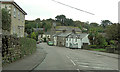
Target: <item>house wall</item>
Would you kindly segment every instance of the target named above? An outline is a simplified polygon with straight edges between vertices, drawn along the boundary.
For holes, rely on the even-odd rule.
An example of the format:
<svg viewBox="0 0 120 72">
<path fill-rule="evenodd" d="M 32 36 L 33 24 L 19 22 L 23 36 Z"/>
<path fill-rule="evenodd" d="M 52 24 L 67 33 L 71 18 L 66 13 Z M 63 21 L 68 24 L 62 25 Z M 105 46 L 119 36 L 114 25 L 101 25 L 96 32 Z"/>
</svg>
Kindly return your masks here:
<svg viewBox="0 0 120 72">
<path fill-rule="evenodd" d="M 70 45 L 70 41 L 69 40 L 71 39 L 67 38 L 66 39 L 66 45 L 64 46 L 69 47 Z"/>
<path fill-rule="evenodd" d="M 76 47 L 81 48 L 82 47 L 82 43 L 81 39 L 77 39 L 76 41 L 76 38 L 68 38 L 70 37 L 66 38 L 66 47 L 71 47 L 71 43 L 73 45 L 78 44 L 78 46 Z"/>
<path fill-rule="evenodd" d="M 90 45 L 89 38 L 88 40 L 88 35 L 86 36 L 82 39 L 82 43 L 88 43 L 88 45 Z"/>
<path fill-rule="evenodd" d="M 81 39 L 78 39 L 78 48 L 82 48 L 83 43 L 82 43 Z"/>
<path fill-rule="evenodd" d="M 54 44 L 56 47 L 57 43 L 57 37 L 54 37 Z"/>
<path fill-rule="evenodd" d="M 66 44 L 66 39 L 67 38 L 58 36 L 57 39 L 57 46 L 65 46 Z"/>
<path fill-rule="evenodd" d="M 17 34 L 18 35 L 18 37 L 24 37 L 24 27 L 25 27 L 25 15 L 18 9 L 13 4 L 10 4 L 8 3 L 8 4 L 3 4 L 1 5 L 1 8 L 4 8 L 7 7 L 8 10 L 9 10 L 9 13 L 11 14 L 11 30 L 10 30 L 10 34 Z M 16 10 L 14 11 L 14 9 Z M 16 11 L 16 12 L 15 12 Z"/>
</svg>

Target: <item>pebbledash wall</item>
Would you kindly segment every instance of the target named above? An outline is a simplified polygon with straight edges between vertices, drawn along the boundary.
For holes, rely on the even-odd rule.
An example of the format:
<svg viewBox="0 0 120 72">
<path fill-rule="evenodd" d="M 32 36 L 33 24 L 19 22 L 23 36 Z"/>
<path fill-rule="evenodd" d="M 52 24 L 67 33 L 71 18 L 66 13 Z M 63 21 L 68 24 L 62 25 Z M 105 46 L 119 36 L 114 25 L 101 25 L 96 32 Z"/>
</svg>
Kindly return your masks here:
<svg viewBox="0 0 120 72">
<path fill-rule="evenodd" d="M 0 1 L 2 2 L 1 6 L 1 10 L 2 8 L 6 8 L 9 12 L 11 15 L 11 27 L 10 34 L 13 34 L 11 35 L 16 34 L 17 34 L 18 37 L 24 37 L 25 21 L 25 15 L 27 15 L 27 14 L 16 2 L 12 1 Z"/>
</svg>

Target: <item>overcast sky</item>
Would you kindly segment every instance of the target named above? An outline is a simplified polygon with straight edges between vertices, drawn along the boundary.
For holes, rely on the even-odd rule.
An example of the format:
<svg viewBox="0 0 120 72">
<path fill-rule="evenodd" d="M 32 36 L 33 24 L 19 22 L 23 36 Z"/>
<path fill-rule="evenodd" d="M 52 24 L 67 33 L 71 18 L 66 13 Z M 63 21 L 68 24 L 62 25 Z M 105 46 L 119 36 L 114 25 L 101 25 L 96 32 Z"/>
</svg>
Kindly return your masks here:
<svg viewBox="0 0 120 72">
<path fill-rule="evenodd" d="M 68 18 L 72 18 L 74 20 L 79 20 L 84 22 L 88 21 L 91 22 L 95 22 L 100 23 L 102 19 L 103 20 L 109 20 L 113 22 L 113 23 L 117 23 L 118 21 L 118 4 L 119 0 L 55 0 L 61 2 L 68 5 L 81 9 L 95 14 L 95 15 L 88 14 L 84 12 L 79 11 L 68 7 L 57 3 L 51 0 L 14 0 L 16 3 L 26 11 L 28 15 L 26 16 L 26 20 L 33 20 L 37 18 L 40 18 L 42 21 L 42 19 L 46 19 L 50 18 L 55 19 L 55 16 L 63 14 Z"/>
</svg>

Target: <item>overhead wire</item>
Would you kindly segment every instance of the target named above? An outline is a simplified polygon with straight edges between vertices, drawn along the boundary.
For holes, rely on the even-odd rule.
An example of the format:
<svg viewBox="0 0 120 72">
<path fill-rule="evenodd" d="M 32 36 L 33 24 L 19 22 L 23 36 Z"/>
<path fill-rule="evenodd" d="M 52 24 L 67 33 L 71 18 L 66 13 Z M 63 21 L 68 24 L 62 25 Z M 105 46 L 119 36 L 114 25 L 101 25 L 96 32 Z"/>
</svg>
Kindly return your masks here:
<svg viewBox="0 0 120 72">
<path fill-rule="evenodd" d="M 65 4 L 61 2 L 55 1 L 57 0 L 51 0 L 62 5 L 75 9 L 89 14 L 94 15 L 96 15 L 92 13 L 84 10 L 82 10 L 78 8 Z"/>
</svg>

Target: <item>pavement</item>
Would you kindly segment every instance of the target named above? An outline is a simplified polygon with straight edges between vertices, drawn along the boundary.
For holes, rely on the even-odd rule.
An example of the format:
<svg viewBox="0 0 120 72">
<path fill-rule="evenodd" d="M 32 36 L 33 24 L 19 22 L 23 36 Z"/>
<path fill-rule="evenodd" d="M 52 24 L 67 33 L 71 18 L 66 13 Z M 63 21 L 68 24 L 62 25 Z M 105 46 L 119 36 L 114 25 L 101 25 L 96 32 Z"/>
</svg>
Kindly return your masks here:
<svg viewBox="0 0 120 72">
<path fill-rule="evenodd" d="M 39 46 L 41 45 L 37 45 L 37 47 L 36 52 L 31 55 L 25 57 L 15 62 L 3 67 L 3 72 L 7 70 L 28 70 L 28 71 L 32 70 L 44 60 L 46 56 L 46 52 L 43 50 L 44 49 Z"/>
<path fill-rule="evenodd" d="M 119 59 L 120 55 L 111 53 L 100 52 L 96 51 L 88 51 L 91 52 L 95 54 L 101 55 L 113 58 Z"/>
</svg>

